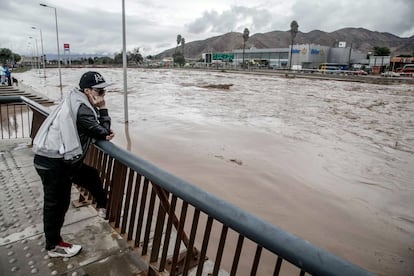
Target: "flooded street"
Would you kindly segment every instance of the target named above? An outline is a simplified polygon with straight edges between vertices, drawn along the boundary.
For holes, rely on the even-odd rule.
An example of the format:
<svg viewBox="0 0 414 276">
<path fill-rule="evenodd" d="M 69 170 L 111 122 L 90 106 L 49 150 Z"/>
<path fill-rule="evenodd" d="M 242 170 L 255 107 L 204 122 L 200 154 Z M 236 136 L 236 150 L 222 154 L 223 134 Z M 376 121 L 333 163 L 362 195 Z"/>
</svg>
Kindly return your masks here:
<svg viewBox="0 0 414 276">
<path fill-rule="evenodd" d="M 162 70 L 128 69 L 128 87 L 129 121 L 128 128 L 124 124 L 122 69 L 96 69 L 110 82 L 116 83 L 107 91 L 107 102 L 116 135 L 115 143 L 130 150 L 141 157 L 206 190 L 278 226 L 365 268 L 381 275 L 414 275 L 414 87 L 410 85 L 380 85 L 326 80 L 290 79 L 275 76 L 182 70 Z M 47 79 L 40 78 L 36 70 L 13 75 L 20 80 L 21 89 L 32 90 L 54 100 L 60 99 L 58 70 L 49 69 Z M 88 69 L 62 69 L 63 95 L 78 84 L 79 78 Z M 205 87 L 212 84 L 232 84 L 229 90 Z"/>
</svg>

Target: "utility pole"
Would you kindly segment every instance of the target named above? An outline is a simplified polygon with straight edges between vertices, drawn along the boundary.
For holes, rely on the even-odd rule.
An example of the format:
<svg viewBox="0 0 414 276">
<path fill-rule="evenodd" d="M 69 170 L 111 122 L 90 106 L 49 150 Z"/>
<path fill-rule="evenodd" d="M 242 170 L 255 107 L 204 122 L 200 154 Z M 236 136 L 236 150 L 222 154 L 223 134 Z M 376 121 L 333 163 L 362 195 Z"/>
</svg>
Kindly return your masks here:
<svg viewBox="0 0 414 276">
<path fill-rule="evenodd" d="M 127 88 L 127 66 L 126 45 L 126 34 L 125 13 L 125 0 L 122 0 L 122 25 L 123 45 L 123 78 L 124 100 L 124 121 L 127 125 L 128 121 L 128 109 Z"/>
</svg>

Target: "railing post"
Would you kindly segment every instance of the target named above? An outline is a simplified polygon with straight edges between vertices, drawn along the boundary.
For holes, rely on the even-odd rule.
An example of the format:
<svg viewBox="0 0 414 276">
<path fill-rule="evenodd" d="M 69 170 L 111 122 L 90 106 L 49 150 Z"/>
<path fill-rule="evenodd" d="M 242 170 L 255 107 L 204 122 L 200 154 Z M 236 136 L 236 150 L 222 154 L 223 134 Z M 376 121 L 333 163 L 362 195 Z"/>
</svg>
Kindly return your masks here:
<svg viewBox="0 0 414 276">
<path fill-rule="evenodd" d="M 150 259 L 150 263 L 153 263 L 158 261 L 159 250 L 161 245 L 162 235 L 165 220 L 166 212 L 167 212 L 162 206 L 162 198 L 158 198 L 160 199 L 160 204 L 158 210 L 156 225 L 154 232 L 154 238 L 152 243 L 152 247 Z M 157 185 L 153 184 L 155 191 L 158 189 Z"/>
</svg>

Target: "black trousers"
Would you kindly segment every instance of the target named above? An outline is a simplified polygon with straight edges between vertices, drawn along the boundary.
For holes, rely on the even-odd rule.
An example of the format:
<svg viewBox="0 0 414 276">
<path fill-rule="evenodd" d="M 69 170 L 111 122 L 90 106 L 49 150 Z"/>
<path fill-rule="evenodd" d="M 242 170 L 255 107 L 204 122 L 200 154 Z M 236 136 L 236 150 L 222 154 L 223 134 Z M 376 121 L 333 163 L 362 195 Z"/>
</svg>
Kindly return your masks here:
<svg viewBox="0 0 414 276">
<path fill-rule="evenodd" d="M 40 169 L 36 168 L 37 172 L 42 180 L 44 193 L 44 202 L 43 215 L 44 229 L 46 240 L 46 249 L 49 250 L 54 248 L 62 239 L 60 231 L 64 223 L 65 216 L 70 204 L 71 188 L 72 182 L 88 190 L 96 200 L 97 204 L 97 208 L 106 208 L 107 200 L 106 194 L 102 187 L 102 182 L 96 169 L 82 163 L 83 164 L 73 167 L 62 162 L 57 166 L 56 166 L 51 169 Z"/>
</svg>

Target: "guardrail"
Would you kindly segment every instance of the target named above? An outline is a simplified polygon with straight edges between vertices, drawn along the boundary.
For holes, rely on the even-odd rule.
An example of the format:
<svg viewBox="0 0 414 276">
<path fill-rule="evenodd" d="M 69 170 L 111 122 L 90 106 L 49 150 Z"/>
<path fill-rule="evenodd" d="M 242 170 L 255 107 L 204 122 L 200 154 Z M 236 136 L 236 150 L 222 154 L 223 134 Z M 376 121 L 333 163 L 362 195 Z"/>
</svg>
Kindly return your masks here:
<svg viewBox="0 0 414 276">
<path fill-rule="evenodd" d="M 291 275 L 308 273 L 314 275 L 371 275 L 373 274 L 300 238 L 288 233 L 269 223 L 173 175 L 110 142 L 104 141 L 97 141 L 90 151 L 85 161 L 99 170 L 108 198 L 108 219 L 111 224 L 149 264 L 148 275 L 160 275 L 166 273 L 173 275 L 187 275 L 191 271 L 197 275 L 269 275 Z M 27 118 L 31 123 L 22 123 L 22 127 L 31 125 L 30 131 L 25 131 L 33 138 L 37 129 L 49 112 L 43 107 L 24 97 L 0 97 L 1 114 L 13 119 L 11 104 L 26 104 L 31 115 L 18 117 Z M 204 265 L 205 261 L 213 256 L 210 268 Z M 7 134 L 1 137 L 15 138 L 6 127 Z M 86 197 L 89 197 L 87 191 L 83 191 Z M 7 113 L 2 106 L 7 105 Z"/>
</svg>

